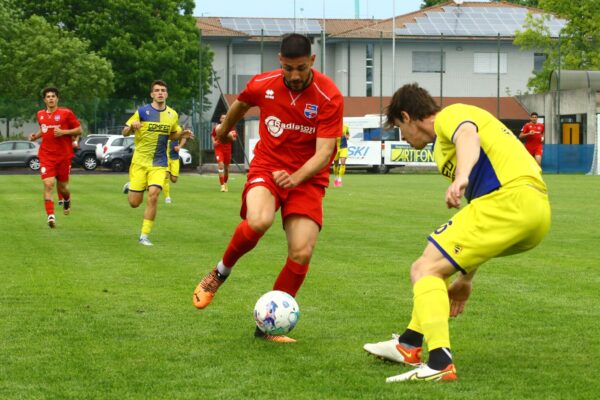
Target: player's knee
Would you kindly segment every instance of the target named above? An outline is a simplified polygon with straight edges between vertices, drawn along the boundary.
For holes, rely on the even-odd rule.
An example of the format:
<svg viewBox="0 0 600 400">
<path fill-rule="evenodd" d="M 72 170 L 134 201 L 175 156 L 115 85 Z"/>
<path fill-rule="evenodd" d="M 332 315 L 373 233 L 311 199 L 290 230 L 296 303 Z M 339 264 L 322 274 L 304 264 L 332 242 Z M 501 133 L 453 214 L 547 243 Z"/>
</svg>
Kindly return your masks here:
<svg viewBox="0 0 600 400">
<path fill-rule="evenodd" d="M 310 245 L 305 245 L 301 247 L 290 247 L 288 251 L 288 257 L 290 258 L 299 264 L 304 265 L 308 265 L 312 256 L 314 247 Z"/>
<path fill-rule="evenodd" d="M 250 228 L 256 232 L 263 233 L 269 229 L 273 223 L 273 218 L 269 216 L 260 214 L 254 215 L 247 215 L 247 221 Z"/>
<path fill-rule="evenodd" d="M 170 182 L 176 183 L 178 179 L 178 177 L 176 176 L 171 176 L 170 180 L 172 181 Z"/>
</svg>

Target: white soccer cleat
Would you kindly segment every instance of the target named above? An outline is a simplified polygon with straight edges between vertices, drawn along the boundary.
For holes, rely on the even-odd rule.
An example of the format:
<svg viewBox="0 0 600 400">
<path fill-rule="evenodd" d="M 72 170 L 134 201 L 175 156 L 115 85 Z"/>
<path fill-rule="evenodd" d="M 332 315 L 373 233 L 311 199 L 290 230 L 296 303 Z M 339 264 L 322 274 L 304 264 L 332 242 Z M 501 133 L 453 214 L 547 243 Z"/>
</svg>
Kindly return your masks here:
<svg viewBox="0 0 600 400">
<path fill-rule="evenodd" d="M 172 199 L 170 197 L 166 197 L 165 199 L 165 203 L 167 204 L 171 204 L 172 203 Z"/>
<path fill-rule="evenodd" d="M 126 182 L 123 187 L 122 190 L 122 191 L 124 194 L 128 194 L 129 190 L 130 182 Z"/>
<path fill-rule="evenodd" d="M 55 228 L 56 224 L 56 222 L 55 224 L 56 219 L 54 214 L 50 214 L 52 215 L 48 215 L 47 220 L 48 226 L 51 228 Z"/>
<path fill-rule="evenodd" d="M 422 365 L 411 371 L 398 375 L 387 378 L 385 383 L 389 383 L 405 381 L 453 381 L 457 379 L 456 370 L 454 364 L 450 364 L 444 370 L 436 370 L 431 368 L 425 364 Z"/>
<path fill-rule="evenodd" d="M 407 345 L 399 343 L 399 336 L 396 334 L 392 334 L 392 338 L 391 340 L 374 343 L 364 344 L 363 349 L 369 353 L 383 359 L 399 363 L 401 363 L 413 366 L 418 366 L 421 362 L 421 357 L 422 347 L 411 347 Z"/>
<path fill-rule="evenodd" d="M 142 236 L 141 238 L 140 236 L 139 242 L 141 245 L 148 246 L 153 246 L 153 245 L 148 238 L 149 237 Z"/>
</svg>

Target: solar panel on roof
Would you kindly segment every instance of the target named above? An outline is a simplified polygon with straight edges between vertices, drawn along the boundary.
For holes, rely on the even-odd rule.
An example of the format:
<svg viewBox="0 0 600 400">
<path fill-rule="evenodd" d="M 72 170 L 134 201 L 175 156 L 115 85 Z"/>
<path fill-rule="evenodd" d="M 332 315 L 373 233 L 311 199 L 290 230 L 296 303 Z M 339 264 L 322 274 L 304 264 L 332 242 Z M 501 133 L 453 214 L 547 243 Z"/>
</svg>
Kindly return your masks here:
<svg viewBox="0 0 600 400">
<path fill-rule="evenodd" d="M 497 7 L 468 7 L 446 6 L 437 12 L 428 12 L 421 16 L 417 17 L 414 23 L 406 23 L 405 27 L 396 29 L 396 35 L 438 35 L 442 33 L 449 36 L 494 36 L 499 34 L 505 36 L 513 36 L 516 31 L 523 28 L 528 10 L 523 8 Z M 558 36 L 559 32 L 566 24 L 565 20 L 555 18 L 552 16 L 543 23 L 548 27 L 552 36 Z"/>
<path fill-rule="evenodd" d="M 226 18 L 219 18 L 222 26 L 226 28 L 257 36 L 263 34 L 267 36 L 280 36 L 287 33 L 296 32 L 311 34 L 319 34 L 322 30 L 321 24 L 318 20 L 302 19 L 279 19 L 257 18 Z"/>
</svg>

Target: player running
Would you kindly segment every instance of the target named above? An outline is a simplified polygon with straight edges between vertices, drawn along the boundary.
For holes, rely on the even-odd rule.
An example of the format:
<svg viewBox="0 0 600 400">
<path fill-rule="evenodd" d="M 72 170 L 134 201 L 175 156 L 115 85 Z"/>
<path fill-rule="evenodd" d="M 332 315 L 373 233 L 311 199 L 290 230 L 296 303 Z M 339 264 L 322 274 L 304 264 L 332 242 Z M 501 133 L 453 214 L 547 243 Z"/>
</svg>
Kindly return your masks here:
<svg viewBox="0 0 600 400">
<path fill-rule="evenodd" d="M 179 153 L 180 149 L 184 147 L 187 139 L 183 138 L 179 140 L 169 140 L 167 145 L 168 151 L 167 150 L 168 160 L 168 166 L 164 183 L 163 188 L 165 195 L 165 204 L 171 204 L 172 200 L 170 196 L 170 182 L 175 183 L 179 180 L 178 179 L 180 168 L 180 164 Z"/>
<path fill-rule="evenodd" d="M 226 116 L 224 113 L 220 117 L 220 124 L 214 127 L 211 134 L 216 158 L 218 166 L 219 181 L 221 186 L 220 191 L 223 192 L 228 192 L 228 185 L 227 185 L 229 174 L 229 164 L 231 163 L 232 149 L 232 143 L 237 139 L 237 132 L 233 128 L 229 131 L 227 140 L 223 143 L 217 139 L 216 130 L 223 122 Z"/>
<path fill-rule="evenodd" d="M 42 92 L 42 97 L 47 109 L 38 111 L 36 117 L 40 127 L 38 131 L 29 135 L 29 140 L 33 141 L 42 138 L 38 154 L 41 176 L 44 186 L 43 196 L 47 215 L 47 223 L 50 228 L 55 228 L 56 224 L 53 196 L 54 182 L 56 177 L 58 191 L 63 200 L 63 209 L 64 215 L 69 215 L 71 208 L 71 196 L 68 185 L 73 155 L 73 140 L 82 133 L 81 124 L 73 112 L 69 108 L 58 107 L 59 97 L 59 90 L 54 87 L 47 87 Z"/>
<path fill-rule="evenodd" d="M 159 80 L 154 80 L 150 86 L 152 103 L 141 107 L 129 118 L 122 133 L 125 137 L 135 133 L 135 148 L 129 172 L 130 180 L 124 187 L 124 192 L 128 194 L 128 200 L 131 207 L 136 209 L 142 203 L 144 192 L 148 189 L 148 197 L 146 205 L 139 243 L 148 246 L 153 246 L 148 237 L 151 231 L 156 215 L 158 198 L 165 180 L 168 166 L 167 145 L 168 140 L 178 140 L 193 137 L 192 133 L 189 129 L 183 130 L 179 125 L 177 112 L 165 104 L 168 93 L 166 82 Z"/>
<path fill-rule="evenodd" d="M 520 139 L 525 139 L 525 146 L 527 150 L 535 159 L 537 163 L 541 166 L 543 153 L 544 131 L 544 124 L 538 122 L 538 115 L 536 112 L 532 112 L 530 116 L 530 122 L 526 123 L 521 130 L 519 136 Z"/>
<path fill-rule="evenodd" d="M 345 173 L 346 167 L 346 160 L 348 156 L 349 127 L 344 124 L 343 129 L 342 136 L 336 139 L 336 154 L 334 158 L 334 187 L 341 187 L 343 184 L 342 180 Z"/>
<path fill-rule="evenodd" d="M 279 58 L 282 69 L 255 75 L 232 105 L 224 121 L 215 132 L 220 141 L 231 140 L 228 134 L 232 128 L 253 105 L 260 108 L 260 139 L 255 148 L 242 197 L 241 216 L 243 220 L 237 227 L 222 258 L 214 269 L 202 279 L 193 294 L 193 304 L 200 309 L 207 307 L 211 302 L 219 287 L 229 275 L 239 258 L 254 248 L 260 239 L 274 222 L 276 213 L 280 208 L 287 241 L 287 259 L 273 286 L 274 290 L 283 291 L 295 297 L 304 280 L 309 268 L 309 264 L 322 224 L 322 200 L 329 182 L 329 168 L 334 154 L 335 140 L 342 132 L 343 101 L 341 94 L 331 79 L 312 68 L 315 58 L 308 38 L 298 34 L 291 34 L 284 37 L 281 43 Z M 265 334 L 257 328 L 254 336 L 270 341 L 285 343 L 296 342 L 287 336 L 273 336 Z"/>
<path fill-rule="evenodd" d="M 462 313 L 471 292 L 472 280 L 479 266 L 489 259 L 524 252 L 538 245 L 550 228 L 550 207 L 545 184 L 539 167 L 508 128 L 486 111 L 470 105 L 454 104 L 441 110 L 427 91 L 413 83 L 402 87 L 395 93 L 387 110 L 387 123 L 400 127 L 403 139 L 416 149 L 421 149 L 434 142 L 434 158 L 441 173 L 452 181 L 446 192 L 446 205 L 450 208 L 459 208 L 463 194 L 469 204 L 433 232 L 421 257 L 412 264 L 413 303 L 412 318 L 403 334 L 383 342 L 367 344 L 363 347 L 367 352 L 389 360 L 418 367 L 408 372 L 388 378 L 387 382 L 419 380 L 432 381 L 448 381 L 458 379 L 450 348 L 448 317 Z M 430 353 L 427 363 L 421 364 L 421 353 L 424 340 Z M 461 274 L 450 284 L 450 279 L 457 271 Z"/>
</svg>

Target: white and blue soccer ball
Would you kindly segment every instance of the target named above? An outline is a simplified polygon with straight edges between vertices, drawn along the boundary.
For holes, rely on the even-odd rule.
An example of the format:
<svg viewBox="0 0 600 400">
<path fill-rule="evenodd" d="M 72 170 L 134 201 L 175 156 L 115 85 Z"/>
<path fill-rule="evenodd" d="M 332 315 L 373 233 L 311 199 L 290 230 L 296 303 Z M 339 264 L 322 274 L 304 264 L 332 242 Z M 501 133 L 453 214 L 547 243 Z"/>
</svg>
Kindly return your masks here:
<svg viewBox="0 0 600 400">
<path fill-rule="evenodd" d="M 295 299 L 290 295 L 282 291 L 275 290 L 266 293 L 259 298 L 254 308 L 254 318 L 259 329 L 263 332 L 270 335 L 282 335 L 291 331 L 297 324 L 300 314 L 299 307 Z"/>
</svg>

